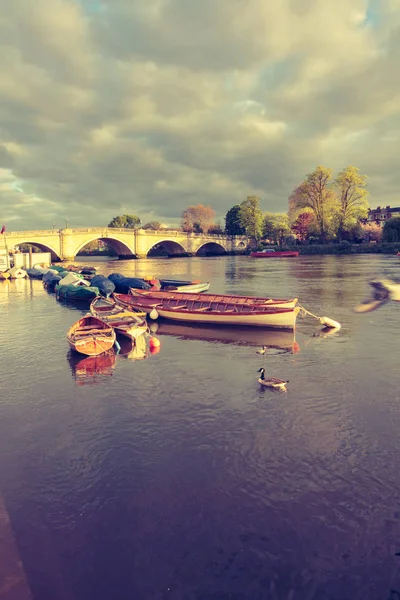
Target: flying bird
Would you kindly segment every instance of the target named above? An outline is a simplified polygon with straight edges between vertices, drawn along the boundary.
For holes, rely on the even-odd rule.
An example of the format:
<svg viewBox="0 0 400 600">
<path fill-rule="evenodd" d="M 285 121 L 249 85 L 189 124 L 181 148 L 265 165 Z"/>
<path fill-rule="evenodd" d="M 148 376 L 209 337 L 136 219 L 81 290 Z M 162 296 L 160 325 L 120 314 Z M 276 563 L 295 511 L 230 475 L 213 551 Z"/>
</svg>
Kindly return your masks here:
<svg viewBox="0 0 400 600">
<path fill-rule="evenodd" d="M 392 279 L 376 279 L 369 282 L 369 283 L 372 288 L 372 296 L 363 301 L 354 308 L 354 311 L 358 313 L 363 313 L 372 311 L 378 308 L 390 300 L 400 302 L 400 281 Z"/>
</svg>

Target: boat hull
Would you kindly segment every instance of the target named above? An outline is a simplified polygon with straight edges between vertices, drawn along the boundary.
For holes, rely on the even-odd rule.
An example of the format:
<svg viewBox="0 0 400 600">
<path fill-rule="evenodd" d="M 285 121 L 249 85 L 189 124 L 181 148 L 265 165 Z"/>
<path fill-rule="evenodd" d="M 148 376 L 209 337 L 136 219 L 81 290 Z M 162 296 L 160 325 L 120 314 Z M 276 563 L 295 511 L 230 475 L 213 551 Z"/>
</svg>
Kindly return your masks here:
<svg viewBox="0 0 400 600">
<path fill-rule="evenodd" d="M 174 291 L 184 293 L 200 293 L 207 292 L 210 287 L 210 282 L 198 282 L 188 283 L 180 281 L 168 280 L 160 280 L 161 287 L 161 291 Z"/>
<path fill-rule="evenodd" d="M 250 313 L 223 313 L 191 311 L 181 312 L 170 309 L 165 309 L 161 307 L 155 307 L 160 317 L 180 322 L 195 323 L 203 323 L 217 325 L 223 325 L 246 326 L 272 328 L 291 330 L 295 328 L 296 318 L 300 308 L 256 312 Z"/>
<path fill-rule="evenodd" d="M 253 252 L 249 255 L 254 258 L 268 258 L 289 257 L 295 257 L 299 256 L 300 252 L 298 251 L 286 251 L 278 252 L 280 251 L 276 251 L 274 252 Z"/>
<path fill-rule="evenodd" d="M 104 336 L 96 336 L 96 337 L 84 339 L 84 340 L 77 341 L 67 338 L 70 348 L 81 354 L 88 356 L 97 356 L 101 354 L 105 353 L 111 350 L 115 342 L 115 337 L 112 341 Z"/>
<path fill-rule="evenodd" d="M 173 288 L 173 291 L 175 291 L 183 293 L 201 293 L 206 292 L 208 291 L 210 287 L 210 283 L 208 282 L 203 282 L 205 283 L 197 284 L 192 284 L 180 286 Z M 163 288 L 167 291 L 168 291 L 169 288 Z"/>
<path fill-rule="evenodd" d="M 89 286 L 62 285 L 58 283 L 54 287 L 57 297 L 68 300 L 83 301 L 91 300 L 100 294 L 98 288 Z"/>
<path fill-rule="evenodd" d="M 69 330 L 67 334 L 67 340 L 70 348 L 81 354 L 88 356 L 97 356 L 104 353 L 109 352 L 112 348 L 116 340 L 116 334 L 112 327 L 100 319 L 91 315 L 87 315 L 77 321 Z"/>
</svg>

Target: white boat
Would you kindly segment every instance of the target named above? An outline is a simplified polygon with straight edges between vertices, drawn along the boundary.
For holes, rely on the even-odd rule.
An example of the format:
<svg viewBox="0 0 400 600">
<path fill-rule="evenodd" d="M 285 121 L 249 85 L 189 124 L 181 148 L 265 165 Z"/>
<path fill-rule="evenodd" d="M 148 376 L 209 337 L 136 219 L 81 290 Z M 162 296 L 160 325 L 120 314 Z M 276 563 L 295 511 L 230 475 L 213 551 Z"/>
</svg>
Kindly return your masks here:
<svg viewBox="0 0 400 600">
<path fill-rule="evenodd" d="M 82 286 L 88 287 L 90 286 L 90 282 L 84 279 L 83 277 L 71 272 L 69 272 L 64 278 L 59 281 L 59 286 L 63 285 Z"/>
<path fill-rule="evenodd" d="M 27 272 L 23 269 L 19 267 L 14 267 L 10 269 L 9 269 L 8 273 L 9 273 L 11 279 L 17 279 L 24 278 L 28 277 L 28 276 Z"/>
<path fill-rule="evenodd" d="M 152 295 L 148 294 L 113 294 L 114 298 L 121 304 L 139 309 L 149 313 L 150 318 L 157 318 L 158 316 L 177 321 L 192 323 L 204 323 L 220 325 L 251 326 L 288 329 L 294 329 L 297 315 L 300 309 L 299 307 L 285 307 L 254 303 L 237 303 L 226 301 L 221 301 L 218 296 L 213 296 L 209 301 L 203 301 L 204 295 L 195 295 L 194 300 L 188 295 L 182 294 L 183 298 L 178 303 L 174 294 L 156 292 Z"/>
<path fill-rule="evenodd" d="M 294 329 L 299 308 L 289 309 L 276 309 L 272 308 L 261 310 L 246 311 L 236 312 L 228 309 L 223 312 L 194 310 L 195 311 L 183 310 L 183 306 L 178 309 L 169 309 L 157 306 L 156 310 L 160 317 L 166 318 L 177 321 L 192 323 L 205 323 L 217 325 L 232 325 L 265 327 L 270 328 Z"/>
<path fill-rule="evenodd" d="M 170 280 L 160 279 L 161 291 L 172 291 L 186 293 L 202 293 L 208 291 L 210 287 L 210 282 L 192 281 Z"/>
</svg>

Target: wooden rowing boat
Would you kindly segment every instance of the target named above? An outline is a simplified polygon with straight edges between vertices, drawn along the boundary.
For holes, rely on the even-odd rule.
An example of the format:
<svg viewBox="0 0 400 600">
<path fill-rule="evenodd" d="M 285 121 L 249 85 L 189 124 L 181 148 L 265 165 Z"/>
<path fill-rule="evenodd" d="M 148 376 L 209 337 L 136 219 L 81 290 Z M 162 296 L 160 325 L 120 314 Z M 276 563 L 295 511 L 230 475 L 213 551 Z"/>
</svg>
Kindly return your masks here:
<svg viewBox="0 0 400 600">
<path fill-rule="evenodd" d="M 221 301 L 217 296 L 213 296 L 214 300 L 203 301 L 204 294 L 194 295 L 196 299 L 191 299 L 191 294 L 182 294 L 183 298 L 180 303 L 173 297 L 177 294 L 156 292 L 152 295 L 134 294 L 127 295 L 113 294 L 120 303 L 148 312 L 151 318 L 161 317 L 183 322 L 215 324 L 219 325 L 252 326 L 273 328 L 294 329 L 297 315 L 300 309 L 296 307 L 285 308 L 258 303 L 244 303 Z M 164 297 L 158 296 L 164 293 Z"/>
<path fill-rule="evenodd" d="M 237 305 L 243 304 L 247 305 L 268 306 L 272 306 L 282 308 L 294 308 L 297 304 L 298 298 L 288 299 L 281 299 L 265 297 L 245 296 L 238 295 L 216 294 L 196 293 L 192 294 L 172 291 L 171 292 L 151 290 L 141 290 L 132 288 L 129 295 L 154 298 L 158 300 L 166 300 L 171 301 L 172 305 L 191 301 L 200 303 L 199 307 L 208 306 L 213 303 L 227 303 Z M 125 295 L 117 295 L 122 298 Z"/>
<path fill-rule="evenodd" d="M 92 315 L 86 315 L 77 321 L 69 330 L 67 334 L 67 341 L 72 349 L 82 354 L 90 356 L 95 356 L 111 350 L 116 340 L 116 335 L 114 329 L 108 324 L 102 320 Z"/>
<path fill-rule="evenodd" d="M 298 251 L 278 251 L 271 249 L 261 251 L 257 252 L 251 252 L 250 256 L 254 258 L 267 258 L 288 257 L 296 257 L 298 256 L 300 252 Z"/>
<path fill-rule="evenodd" d="M 127 310 L 125 305 L 120 304 L 113 298 L 109 298 L 97 297 L 92 302 L 90 306 L 90 311 L 92 315 L 97 317 L 112 327 L 119 334 L 134 340 L 148 330 L 146 318 L 146 312 L 134 310 Z"/>
</svg>

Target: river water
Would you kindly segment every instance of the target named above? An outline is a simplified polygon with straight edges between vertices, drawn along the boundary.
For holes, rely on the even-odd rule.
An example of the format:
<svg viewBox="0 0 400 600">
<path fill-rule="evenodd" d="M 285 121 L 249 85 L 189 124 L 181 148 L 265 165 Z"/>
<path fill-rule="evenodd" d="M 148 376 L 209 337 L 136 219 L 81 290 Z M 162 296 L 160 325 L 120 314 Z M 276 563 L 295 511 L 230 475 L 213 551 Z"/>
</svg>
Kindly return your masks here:
<svg viewBox="0 0 400 600">
<path fill-rule="evenodd" d="M 296 295 L 308 310 L 340 321 L 343 329 L 331 335 L 321 336 L 319 323 L 311 318 L 299 319 L 296 334 L 260 331 L 223 331 L 159 324 L 160 352 L 147 355 L 123 350 L 113 363 L 100 365 L 94 374 L 69 353 L 65 336 L 69 326 L 85 311 L 61 304 L 43 289 L 41 281 L 0 282 L 1 347 L 0 392 L 0 487 L 33 600 L 270 600 L 383 600 L 400 597 L 400 533 L 400 464 L 399 305 L 388 303 L 375 312 L 359 315 L 351 308 L 368 294 L 368 276 L 399 273 L 400 262 L 393 256 L 303 256 L 296 259 L 257 260 L 246 257 L 220 257 L 96 263 L 101 273 L 116 271 L 132 275 L 171 276 L 212 281 L 211 291 L 284 297 Z M 260 389 L 256 371 L 263 365 L 269 374 L 289 380 L 287 394 Z M 270 346 L 265 357 L 255 353 L 262 343 Z"/>
</svg>

